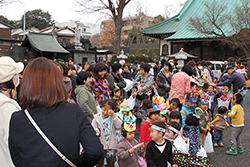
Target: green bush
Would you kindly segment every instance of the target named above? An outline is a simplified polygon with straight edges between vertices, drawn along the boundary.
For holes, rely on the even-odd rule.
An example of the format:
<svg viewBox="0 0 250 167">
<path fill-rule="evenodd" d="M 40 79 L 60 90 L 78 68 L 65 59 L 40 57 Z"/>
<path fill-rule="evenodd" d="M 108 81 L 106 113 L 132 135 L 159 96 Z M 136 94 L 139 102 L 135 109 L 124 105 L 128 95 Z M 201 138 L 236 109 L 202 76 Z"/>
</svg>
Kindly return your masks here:
<svg viewBox="0 0 250 167">
<path fill-rule="evenodd" d="M 129 49 L 129 51 L 130 55 L 141 56 L 143 56 L 143 54 L 148 55 L 151 59 L 153 55 L 153 54 L 158 55 L 159 55 L 159 49 Z"/>
</svg>

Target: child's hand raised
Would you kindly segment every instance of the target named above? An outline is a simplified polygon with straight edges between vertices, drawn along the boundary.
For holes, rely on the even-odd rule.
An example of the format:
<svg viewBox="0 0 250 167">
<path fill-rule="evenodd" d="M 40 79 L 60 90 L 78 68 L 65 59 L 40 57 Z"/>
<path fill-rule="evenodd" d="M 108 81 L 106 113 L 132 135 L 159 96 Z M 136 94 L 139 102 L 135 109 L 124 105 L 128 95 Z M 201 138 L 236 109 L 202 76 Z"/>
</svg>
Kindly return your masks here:
<svg viewBox="0 0 250 167">
<path fill-rule="evenodd" d="M 130 148 L 132 149 L 128 150 L 129 154 L 131 154 L 136 150 L 134 148 Z"/>
<path fill-rule="evenodd" d="M 117 117 L 116 116 L 115 112 L 113 111 L 115 110 L 109 109 L 108 111 L 108 115 L 109 115 L 113 118 Z"/>
</svg>

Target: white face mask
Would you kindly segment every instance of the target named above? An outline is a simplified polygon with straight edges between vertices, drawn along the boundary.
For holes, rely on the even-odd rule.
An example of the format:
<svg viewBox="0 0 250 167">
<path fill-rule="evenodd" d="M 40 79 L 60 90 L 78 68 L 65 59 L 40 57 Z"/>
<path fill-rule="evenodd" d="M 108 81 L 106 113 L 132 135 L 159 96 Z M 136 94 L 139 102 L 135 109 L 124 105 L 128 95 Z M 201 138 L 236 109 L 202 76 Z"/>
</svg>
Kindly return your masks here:
<svg viewBox="0 0 250 167">
<path fill-rule="evenodd" d="M 17 83 L 16 83 L 15 87 L 18 87 L 20 83 L 19 75 L 17 75 L 18 77 Z"/>
<path fill-rule="evenodd" d="M 120 74 L 123 72 L 121 68 L 119 71 L 119 75 Z"/>
<path fill-rule="evenodd" d="M 174 64 L 175 63 L 170 63 L 173 68 Z"/>
<path fill-rule="evenodd" d="M 204 68 L 202 66 L 198 66 L 198 69 L 202 70 Z"/>
</svg>

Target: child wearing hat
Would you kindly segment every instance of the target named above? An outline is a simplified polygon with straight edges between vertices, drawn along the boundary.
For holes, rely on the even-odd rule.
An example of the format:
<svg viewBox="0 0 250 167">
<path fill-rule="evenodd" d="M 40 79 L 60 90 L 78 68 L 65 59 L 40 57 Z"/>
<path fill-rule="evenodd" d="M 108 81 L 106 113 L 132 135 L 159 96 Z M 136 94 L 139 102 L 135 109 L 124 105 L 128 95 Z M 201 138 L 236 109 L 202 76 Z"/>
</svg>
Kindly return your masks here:
<svg viewBox="0 0 250 167">
<path fill-rule="evenodd" d="M 147 166 L 150 167 L 167 167 L 169 162 L 171 166 L 176 167 L 178 166 L 175 164 L 173 164 L 172 155 L 172 146 L 170 141 L 166 139 L 163 138 L 163 135 L 164 137 L 166 131 L 166 127 L 165 123 L 161 121 L 158 121 L 151 124 L 150 130 L 150 134 L 152 138 L 152 141 L 149 142 L 146 149 L 146 156 Z"/>
<path fill-rule="evenodd" d="M 130 111 L 128 115 L 124 118 L 124 122 L 122 132 L 123 139 L 119 142 L 117 150 L 118 161 L 119 167 L 130 167 L 132 163 L 134 167 L 140 167 L 142 163 L 145 163 L 143 158 L 139 157 L 143 154 L 144 150 L 144 144 L 139 144 L 139 143 L 135 138 L 134 140 L 135 135 L 136 125 L 136 118 Z"/>
<path fill-rule="evenodd" d="M 196 107 L 196 114 L 201 118 L 200 120 L 200 124 L 201 126 L 199 128 L 199 139 L 201 144 L 204 145 L 205 138 L 204 137 L 206 134 L 207 136 L 207 131 L 211 129 L 207 126 L 209 121 L 209 114 L 207 110 L 208 110 L 209 104 L 209 97 L 204 91 L 200 96 L 198 103 L 198 107 Z"/>
<path fill-rule="evenodd" d="M 198 93 L 199 92 L 195 91 L 191 93 L 190 93 L 187 94 L 186 98 L 187 102 L 183 104 L 180 112 L 181 113 L 182 121 L 182 127 L 186 126 L 185 125 L 185 120 L 187 116 L 187 115 L 191 114 L 195 114 L 195 107 L 198 100 Z"/>
</svg>

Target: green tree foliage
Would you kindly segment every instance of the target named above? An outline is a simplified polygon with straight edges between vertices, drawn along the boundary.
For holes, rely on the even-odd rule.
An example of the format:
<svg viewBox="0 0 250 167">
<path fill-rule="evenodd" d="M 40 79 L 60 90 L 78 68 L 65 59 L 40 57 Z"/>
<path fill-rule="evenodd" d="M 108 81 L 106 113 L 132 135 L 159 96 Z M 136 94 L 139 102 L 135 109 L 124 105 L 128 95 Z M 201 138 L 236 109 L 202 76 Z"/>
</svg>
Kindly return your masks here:
<svg viewBox="0 0 250 167">
<path fill-rule="evenodd" d="M 38 28 L 40 30 L 45 28 L 54 24 L 54 20 L 52 20 L 52 16 L 48 13 L 50 12 L 45 12 L 40 9 L 34 9 L 36 10 L 28 11 L 25 13 L 26 25 L 26 29 L 34 27 Z M 20 28 L 24 27 L 23 26 L 23 22 L 24 16 L 22 16 L 22 21 L 20 25 Z"/>
<path fill-rule="evenodd" d="M 2 15 L 0 15 L 0 21 L 1 21 L 5 23 L 14 27 L 15 27 L 15 22 L 11 20 L 9 20 L 5 17 Z"/>
<path fill-rule="evenodd" d="M 91 48 L 92 46 L 90 40 L 88 39 L 81 38 L 80 41 L 85 48 Z"/>
</svg>

